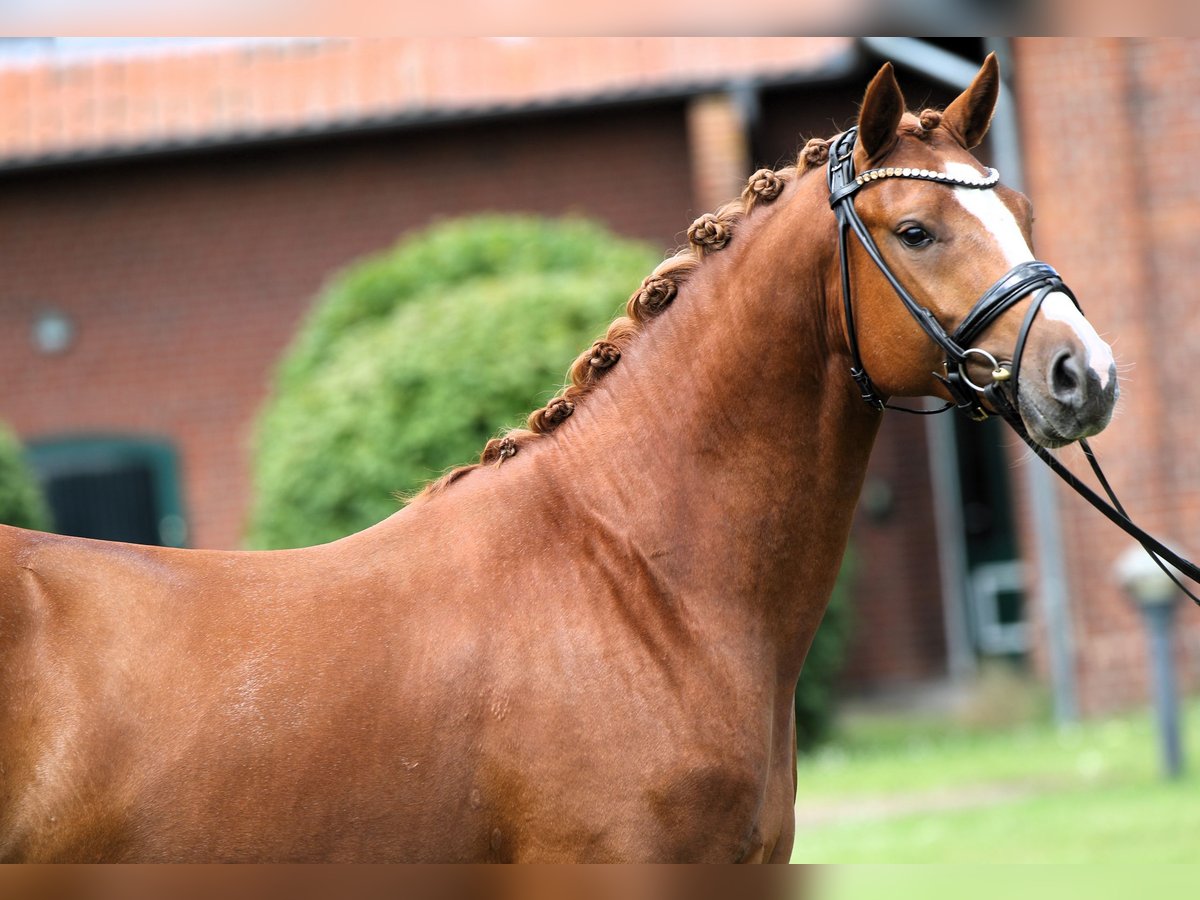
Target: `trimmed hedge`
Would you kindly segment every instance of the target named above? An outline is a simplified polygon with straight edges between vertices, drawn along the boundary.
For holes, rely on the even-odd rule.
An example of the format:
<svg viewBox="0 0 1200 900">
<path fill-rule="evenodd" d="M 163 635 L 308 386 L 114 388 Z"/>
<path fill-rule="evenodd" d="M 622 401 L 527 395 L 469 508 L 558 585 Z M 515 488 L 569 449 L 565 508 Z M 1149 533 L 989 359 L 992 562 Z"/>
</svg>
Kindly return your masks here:
<svg viewBox="0 0 1200 900">
<path fill-rule="evenodd" d="M 475 461 L 487 440 L 505 427 L 519 424 L 561 385 L 571 361 L 604 330 L 658 259 L 648 246 L 618 238 L 597 225 L 578 219 L 552 220 L 515 216 L 485 216 L 440 224 L 344 271 L 328 285 L 279 369 L 275 391 L 259 422 L 255 466 L 256 493 L 248 541 L 253 547 L 298 547 L 332 540 L 374 524 L 399 508 L 393 494 L 414 492 L 451 466 Z"/>
<path fill-rule="evenodd" d="M 49 513 L 37 482 L 23 459 L 21 445 L 6 427 L 0 425 L 0 523 L 38 530 L 46 530 L 49 526 Z"/>
</svg>

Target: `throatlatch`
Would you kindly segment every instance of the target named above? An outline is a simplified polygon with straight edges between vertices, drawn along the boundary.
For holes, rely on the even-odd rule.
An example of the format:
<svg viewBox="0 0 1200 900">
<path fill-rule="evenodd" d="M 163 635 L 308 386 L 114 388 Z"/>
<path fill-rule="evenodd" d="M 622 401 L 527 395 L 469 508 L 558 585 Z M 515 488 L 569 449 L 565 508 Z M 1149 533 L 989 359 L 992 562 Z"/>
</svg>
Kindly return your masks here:
<svg viewBox="0 0 1200 900">
<path fill-rule="evenodd" d="M 1168 566 L 1173 566 L 1187 579 L 1200 585 L 1200 569 L 1135 524 L 1120 503 L 1085 438 L 1078 441 L 1108 500 L 1101 498 L 1029 435 L 1017 408 L 1020 364 L 1028 334 L 1044 300 L 1052 293 L 1063 293 L 1082 311 L 1077 298 L 1051 265 L 1034 260 L 1019 263 L 988 289 L 976 302 L 953 334 L 948 334 L 932 312 L 911 296 L 887 265 L 879 249 L 854 207 L 854 195 L 865 185 L 887 178 L 915 179 L 973 189 L 992 189 L 999 181 L 998 171 L 989 168 L 987 175 L 972 179 L 929 170 L 906 167 L 882 167 L 855 174 L 853 156 L 858 128 L 851 128 L 832 141 L 827 168 L 830 204 L 837 217 L 842 291 L 849 350 L 852 358 L 851 375 L 859 387 L 862 399 L 875 410 L 889 409 L 918 414 L 939 414 L 957 406 L 977 422 L 990 416 L 979 400 L 982 396 L 1044 463 L 1088 502 L 1141 545 L 1154 561 L 1186 595 L 1200 606 L 1200 598 L 1186 587 Z M 916 322 L 946 354 L 945 375 L 935 373 L 955 400 L 935 410 L 919 410 L 889 405 L 880 396 L 864 366 L 858 344 L 852 300 L 847 242 L 851 230 L 889 283 Z M 1010 362 L 997 361 L 989 352 L 970 346 L 1002 313 L 1033 292 L 1033 300 L 1020 329 Z M 993 367 L 991 384 L 975 385 L 965 373 L 970 356 L 983 356 Z"/>
</svg>

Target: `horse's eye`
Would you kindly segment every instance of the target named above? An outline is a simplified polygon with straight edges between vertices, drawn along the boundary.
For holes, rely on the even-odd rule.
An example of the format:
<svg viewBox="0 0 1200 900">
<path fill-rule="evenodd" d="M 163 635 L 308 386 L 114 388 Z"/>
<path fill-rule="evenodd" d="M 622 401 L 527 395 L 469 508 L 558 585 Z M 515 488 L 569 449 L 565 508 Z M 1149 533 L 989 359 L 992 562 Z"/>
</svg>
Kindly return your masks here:
<svg viewBox="0 0 1200 900">
<path fill-rule="evenodd" d="M 919 226 L 909 224 L 898 232 L 899 239 L 907 246 L 912 247 L 923 247 L 933 242 L 933 236 L 923 228 Z"/>
</svg>

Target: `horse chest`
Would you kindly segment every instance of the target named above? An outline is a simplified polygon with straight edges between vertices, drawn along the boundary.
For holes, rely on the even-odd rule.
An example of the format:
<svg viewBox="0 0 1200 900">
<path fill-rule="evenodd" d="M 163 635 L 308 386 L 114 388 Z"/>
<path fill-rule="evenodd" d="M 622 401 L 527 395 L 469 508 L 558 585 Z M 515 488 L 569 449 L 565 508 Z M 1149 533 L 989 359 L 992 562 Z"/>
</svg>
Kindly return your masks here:
<svg viewBox="0 0 1200 900">
<path fill-rule="evenodd" d="M 544 751 L 523 753 L 510 742 L 480 768 L 482 790 L 470 789 L 482 814 L 474 826 L 481 830 L 476 842 L 488 857 L 517 861 L 740 861 L 769 854 L 791 830 L 793 782 L 791 754 L 766 741 L 714 741 L 711 734 L 656 731 L 626 719 L 612 719 L 612 727 L 599 724 L 589 736 L 564 731 L 554 754 L 545 754 L 546 736 L 527 733 L 528 744 Z M 641 736 L 657 732 L 658 739 L 647 741 Z"/>
</svg>

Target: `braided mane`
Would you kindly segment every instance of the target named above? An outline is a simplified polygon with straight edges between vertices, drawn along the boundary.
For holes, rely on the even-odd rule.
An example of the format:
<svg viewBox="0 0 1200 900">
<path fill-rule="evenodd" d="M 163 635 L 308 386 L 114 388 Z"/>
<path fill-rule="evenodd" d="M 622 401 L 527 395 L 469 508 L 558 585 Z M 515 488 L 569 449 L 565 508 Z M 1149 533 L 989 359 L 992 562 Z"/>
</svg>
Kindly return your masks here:
<svg viewBox="0 0 1200 900">
<path fill-rule="evenodd" d="M 428 485 L 412 499 L 416 501 L 435 496 L 468 473 L 484 465 L 498 465 L 517 454 L 527 443 L 553 431 L 573 414 L 578 403 L 620 359 L 623 351 L 648 321 L 664 312 L 708 254 L 722 249 L 730 242 L 740 221 L 758 205 L 776 200 L 789 181 L 827 163 L 831 139 L 813 138 L 804 145 L 795 165 L 778 170 L 763 168 L 751 175 L 739 198 L 697 218 L 687 230 L 688 244 L 658 265 L 627 301 L 625 314 L 612 322 L 603 337 L 597 340 L 575 360 L 568 372 L 568 384 L 544 406 L 528 415 L 525 428 L 514 428 L 486 443 L 478 462 L 454 468 Z M 900 130 L 921 136 L 940 125 L 941 112 L 925 108 L 918 117 L 905 114 Z"/>
</svg>

